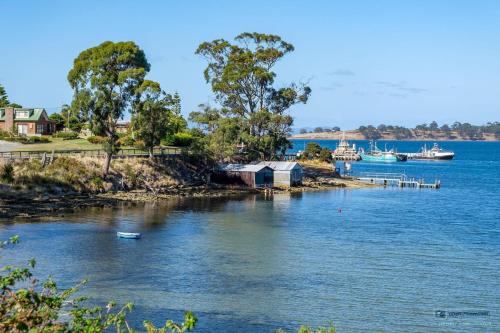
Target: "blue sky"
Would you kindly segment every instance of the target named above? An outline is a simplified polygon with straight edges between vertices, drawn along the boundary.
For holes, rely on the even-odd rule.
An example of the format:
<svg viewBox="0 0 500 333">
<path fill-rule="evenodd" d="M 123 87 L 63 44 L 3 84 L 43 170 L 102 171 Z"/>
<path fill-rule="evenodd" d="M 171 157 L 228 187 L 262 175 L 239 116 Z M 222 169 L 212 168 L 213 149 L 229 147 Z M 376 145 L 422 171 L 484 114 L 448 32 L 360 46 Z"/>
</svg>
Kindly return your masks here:
<svg viewBox="0 0 500 333">
<path fill-rule="evenodd" d="M 0 28 L 2 39 L 0 55 L 0 82 L 7 90 L 11 100 L 27 106 L 48 108 L 49 112 L 56 111 L 61 104 L 70 102 L 72 93 L 66 79 L 74 58 L 83 50 L 107 40 L 118 41 L 133 40 L 145 51 L 152 66 L 149 78 L 160 82 L 167 92 L 178 91 L 183 99 L 183 114 L 195 110 L 198 104 L 213 101 L 211 92 L 202 75 L 206 62 L 193 54 L 199 43 L 219 38 L 230 39 L 242 32 L 251 31 L 277 34 L 296 46 L 296 50 L 280 62 L 276 68 L 278 86 L 293 81 L 308 82 L 313 91 L 309 104 L 292 108 L 296 127 L 315 126 L 339 126 L 345 129 L 357 127 L 362 124 L 388 123 L 409 126 L 434 120 L 440 123 L 457 121 L 477 123 L 500 120 L 500 1 L 423 0 L 419 1 L 233 1 L 47 1 L 0 0 Z"/>
</svg>

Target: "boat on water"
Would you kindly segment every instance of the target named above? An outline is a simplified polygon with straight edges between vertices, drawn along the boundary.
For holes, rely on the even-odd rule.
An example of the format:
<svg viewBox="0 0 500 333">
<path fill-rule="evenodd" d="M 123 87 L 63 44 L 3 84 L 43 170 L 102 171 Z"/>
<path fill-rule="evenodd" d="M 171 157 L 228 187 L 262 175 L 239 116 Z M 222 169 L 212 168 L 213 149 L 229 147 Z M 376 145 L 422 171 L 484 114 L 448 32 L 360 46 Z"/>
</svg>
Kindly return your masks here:
<svg viewBox="0 0 500 333">
<path fill-rule="evenodd" d="M 446 151 L 440 148 L 436 142 L 431 149 L 427 149 L 426 145 L 423 146 L 419 152 L 415 153 L 409 153 L 405 155 L 409 158 L 407 159 L 420 160 L 450 160 L 454 158 L 454 152 L 450 151 Z"/>
<path fill-rule="evenodd" d="M 134 239 L 138 239 L 141 238 L 141 233 L 123 232 L 117 232 L 117 237 L 120 238 Z"/>
<path fill-rule="evenodd" d="M 356 146 L 354 143 L 351 147 L 349 143 L 345 138 L 345 132 L 343 132 L 342 136 L 339 141 L 336 148 L 332 153 L 332 157 L 334 160 L 349 161 L 357 161 L 361 159 L 361 158 L 357 151 L 356 150 Z"/>
<path fill-rule="evenodd" d="M 404 154 L 400 154 L 396 152 L 392 149 L 388 150 L 386 147 L 383 151 L 378 148 L 375 142 L 371 141 L 370 144 L 370 149 L 367 153 L 361 148 L 359 152 L 362 161 L 373 162 L 403 162 L 407 160 L 407 156 Z"/>
</svg>

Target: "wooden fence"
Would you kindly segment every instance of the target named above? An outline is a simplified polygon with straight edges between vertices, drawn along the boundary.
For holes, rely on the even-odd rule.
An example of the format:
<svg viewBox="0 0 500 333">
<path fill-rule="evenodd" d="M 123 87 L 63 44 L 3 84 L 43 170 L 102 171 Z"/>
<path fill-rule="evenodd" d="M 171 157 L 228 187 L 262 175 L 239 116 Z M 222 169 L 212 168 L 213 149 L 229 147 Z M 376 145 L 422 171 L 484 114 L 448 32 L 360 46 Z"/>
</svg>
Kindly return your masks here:
<svg viewBox="0 0 500 333">
<path fill-rule="evenodd" d="M 8 159 L 12 160 L 23 159 L 41 159 L 48 155 L 55 157 L 69 156 L 78 157 L 104 157 L 106 154 L 104 150 L 100 149 L 93 150 L 65 150 L 43 151 L 20 151 L 0 152 L 0 159 Z M 125 148 L 120 150 L 113 157 L 140 157 L 149 156 L 149 152 L 146 150 L 131 148 Z M 153 149 L 153 156 L 175 156 L 181 154 L 181 148 L 175 147 L 158 147 Z"/>
</svg>

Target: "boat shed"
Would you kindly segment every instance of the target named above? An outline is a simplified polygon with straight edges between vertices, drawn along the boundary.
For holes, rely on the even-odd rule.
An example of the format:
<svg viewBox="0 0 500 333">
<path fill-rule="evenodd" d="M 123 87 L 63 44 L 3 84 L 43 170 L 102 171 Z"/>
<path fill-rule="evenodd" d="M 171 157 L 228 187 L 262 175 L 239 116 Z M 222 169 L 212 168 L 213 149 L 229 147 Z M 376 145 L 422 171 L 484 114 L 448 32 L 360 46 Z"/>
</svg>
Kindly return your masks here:
<svg viewBox="0 0 500 333">
<path fill-rule="evenodd" d="M 267 187 L 273 187 L 273 169 L 265 165 L 239 164 L 228 164 L 220 167 L 218 171 L 225 176 L 227 182 L 232 180 L 240 182 L 252 188 Z"/>
<path fill-rule="evenodd" d="M 288 187 L 302 184 L 303 174 L 303 169 L 301 165 L 297 162 L 275 161 L 264 161 L 257 164 L 271 167 L 274 171 L 274 176 L 273 187 Z"/>
</svg>

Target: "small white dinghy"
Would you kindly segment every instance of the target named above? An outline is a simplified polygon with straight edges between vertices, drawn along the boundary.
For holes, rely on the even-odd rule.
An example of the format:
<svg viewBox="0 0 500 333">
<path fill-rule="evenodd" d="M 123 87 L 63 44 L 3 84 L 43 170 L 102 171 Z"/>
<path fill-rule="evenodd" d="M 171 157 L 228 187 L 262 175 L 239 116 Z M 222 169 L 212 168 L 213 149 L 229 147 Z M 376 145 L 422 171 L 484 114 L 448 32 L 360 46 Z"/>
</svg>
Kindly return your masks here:
<svg viewBox="0 0 500 333">
<path fill-rule="evenodd" d="M 134 239 L 138 239 L 141 238 L 141 233 L 122 232 L 117 232 L 117 237 L 120 238 Z"/>
</svg>

